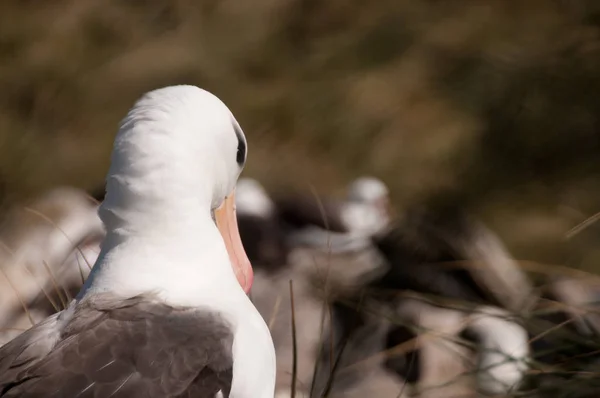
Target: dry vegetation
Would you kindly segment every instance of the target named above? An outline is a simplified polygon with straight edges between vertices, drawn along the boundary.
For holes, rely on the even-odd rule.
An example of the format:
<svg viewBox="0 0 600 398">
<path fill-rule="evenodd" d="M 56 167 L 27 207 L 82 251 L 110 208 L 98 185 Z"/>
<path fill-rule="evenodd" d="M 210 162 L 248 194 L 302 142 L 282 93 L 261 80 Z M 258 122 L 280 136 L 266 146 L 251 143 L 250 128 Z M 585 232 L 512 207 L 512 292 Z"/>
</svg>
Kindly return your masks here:
<svg viewBox="0 0 600 398">
<path fill-rule="evenodd" d="M 245 175 L 257 177 L 271 190 L 315 187 L 322 192 L 335 192 L 358 173 L 376 174 L 389 184 L 398 208 L 424 202 L 433 204 L 464 203 L 504 239 L 514 255 L 533 275 L 567 272 L 556 264 L 600 272 L 599 224 L 581 224 L 600 210 L 600 3 L 596 0 L 382 0 L 378 1 L 258 0 L 177 0 L 146 2 L 138 0 L 56 0 L 48 2 L 1 0 L 0 5 L 0 209 L 57 185 L 72 185 L 92 190 L 102 184 L 117 123 L 142 92 L 168 84 L 193 83 L 214 92 L 229 105 L 246 132 L 251 152 Z M 569 380 L 550 380 L 541 386 L 532 374 L 531 389 L 557 394 L 559 384 L 567 398 L 576 384 L 583 395 L 597 386 L 588 374 Z"/>
<path fill-rule="evenodd" d="M 517 257 L 597 270 L 593 225 L 567 245 L 564 238 L 568 230 L 599 210 L 600 84 L 600 6 L 596 0 L 464 0 L 448 2 L 431 0 L 333 1 L 301 0 L 279 1 L 183 0 L 146 2 L 131 0 L 59 0 L 48 2 L 5 0 L 0 3 L 0 198 L 5 205 L 61 183 L 92 189 L 101 184 L 108 164 L 111 144 L 119 119 L 141 92 L 167 84 L 188 83 L 203 86 L 220 96 L 236 114 L 250 139 L 251 153 L 246 175 L 259 177 L 272 190 L 315 185 L 320 191 L 333 191 L 358 173 L 374 173 L 388 182 L 399 207 L 419 202 L 461 201 L 484 218 L 506 241 Z"/>
</svg>

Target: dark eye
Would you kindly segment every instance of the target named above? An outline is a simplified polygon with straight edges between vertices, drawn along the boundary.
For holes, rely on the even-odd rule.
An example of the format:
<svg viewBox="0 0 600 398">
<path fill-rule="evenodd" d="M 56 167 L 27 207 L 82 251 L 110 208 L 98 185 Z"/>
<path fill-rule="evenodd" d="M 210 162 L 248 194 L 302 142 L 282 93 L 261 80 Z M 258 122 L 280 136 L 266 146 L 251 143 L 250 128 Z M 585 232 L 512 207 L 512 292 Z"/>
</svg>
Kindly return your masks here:
<svg viewBox="0 0 600 398">
<path fill-rule="evenodd" d="M 236 160 L 239 166 L 243 166 L 245 162 L 246 154 L 246 144 L 243 138 L 238 138 L 238 146 L 237 151 Z"/>
<path fill-rule="evenodd" d="M 246 158 L 246 141 L 243 133 L 237 122 L 234 122 L 234 129 L 236 136 L 238 140 L 238 145 L 236 157 L 236 160 L 239 166 L 242 167 L 244 166 Z"/>
</svg>

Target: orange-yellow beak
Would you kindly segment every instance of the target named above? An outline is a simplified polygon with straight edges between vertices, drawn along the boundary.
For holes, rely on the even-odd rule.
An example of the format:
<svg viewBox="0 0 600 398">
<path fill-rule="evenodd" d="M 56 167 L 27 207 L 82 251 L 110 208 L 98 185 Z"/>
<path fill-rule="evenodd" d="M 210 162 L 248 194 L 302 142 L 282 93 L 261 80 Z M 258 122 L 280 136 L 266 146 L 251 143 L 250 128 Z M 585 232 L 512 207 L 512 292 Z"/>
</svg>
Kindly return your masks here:
<svg viewBox="0 0 600 398">
<path fill-rule="evenodd" d="M 221 206 L 215 210 L 215 218 L 217 227 L 219 230 L 225 243 L 234 272 L 240 284 L 246 293 L 249 293 L 253 282 L 253 272 L 251 264 L 245 252 L 238 229 L 235 202 L 235 188 L 226 198 Z"/>
</svg>

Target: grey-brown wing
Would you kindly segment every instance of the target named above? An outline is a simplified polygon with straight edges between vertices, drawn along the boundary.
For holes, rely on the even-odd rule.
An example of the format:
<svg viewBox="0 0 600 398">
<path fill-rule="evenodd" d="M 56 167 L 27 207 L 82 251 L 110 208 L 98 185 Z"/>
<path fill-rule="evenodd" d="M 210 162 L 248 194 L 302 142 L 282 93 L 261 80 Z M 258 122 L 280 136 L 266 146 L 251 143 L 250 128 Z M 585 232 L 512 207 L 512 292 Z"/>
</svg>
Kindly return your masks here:
<svg viewBox="0 0 600 398">
<path fill-rule="evenodd" d="M 17 378 L 18 375 L 36 363 L 43 358 L 49 353 L 60 338 L 60 332 L 58 324 L 59 312 L 24 332 L 11 341 L 0 347 L 0 392 L 7 385 Z"/>
<path fill-rule="evenodd" d="M 213 398 L 220 390 L 226 398 L 231 387 L 232 369 L 232 347 L 233 337 L 228 325 L 217 314 L 173 308 L 141 297 L 117 304 L 109 302 L 91 305 L 81 305 L 68 325 L 64 329 L 60 340 L 50 352 L 36 363 L 13 376 L 11 380 L 2 379 L 0 396 L 5 397 L 161 397 L 186 397 Z"/>
</svg>

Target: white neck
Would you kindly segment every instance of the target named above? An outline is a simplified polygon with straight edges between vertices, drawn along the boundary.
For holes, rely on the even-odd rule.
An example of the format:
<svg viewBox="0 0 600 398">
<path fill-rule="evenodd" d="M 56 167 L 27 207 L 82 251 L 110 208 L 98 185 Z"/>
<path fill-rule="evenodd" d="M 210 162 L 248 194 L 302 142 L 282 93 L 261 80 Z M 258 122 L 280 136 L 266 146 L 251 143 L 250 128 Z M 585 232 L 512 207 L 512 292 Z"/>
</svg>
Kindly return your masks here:
<svg viewBox="0 0 600 398">
<path fill-rule="evenodd" d="M 195 222 L 189 221 L 178 229 L 173 225 L 159 225 L 149 228 L 142 233 L 130 234 L 123 230 L 109 232 L 104 241 L 100 255 L 80 295 L 98 292 L 109 292 L 126 297 L 146 293 L 157 293 L 160 298 L 173 305 L 198 306 L 207 304 L 228 306 L 224 300 L 231 296 L 237 297 L 245 295 L 232 270 L 226 249 L 219 233 L 208 215 L 201 218 L 191 217 Z"/>
<path fill-rule="evenodd" d="M 158 168 L 149 168 L 145 165 L 146 170 L 156 170 L 141 177 L 135 175 L 135 168 L 131 167 L 125 172 L 110 172 L 107 182 L 107 195 L 98 212 L 106 227 L 107 234 L 97 261 L 79 297 L 96 292 L 110 292 L 125 297 L 146 293 L 157 293 L 160 298 L 173 305 L 197 306 L 207 304 L 229 306 L 228 296 L 245 295 L 234 274 L 224 242 L 211 216 L 213 197 L 209 184 L 197 185 L 194 191 L 183 189 L 188 182 L 189 171 L 184 180 L 172 178 L 174 172 L 180 172 L 178 164 L 164 163 Z M 234 293 L 222 294 L 224 288 Z M 145 158 L 147 162 L 155 161 L 151 158 Z"/>
</svg>

